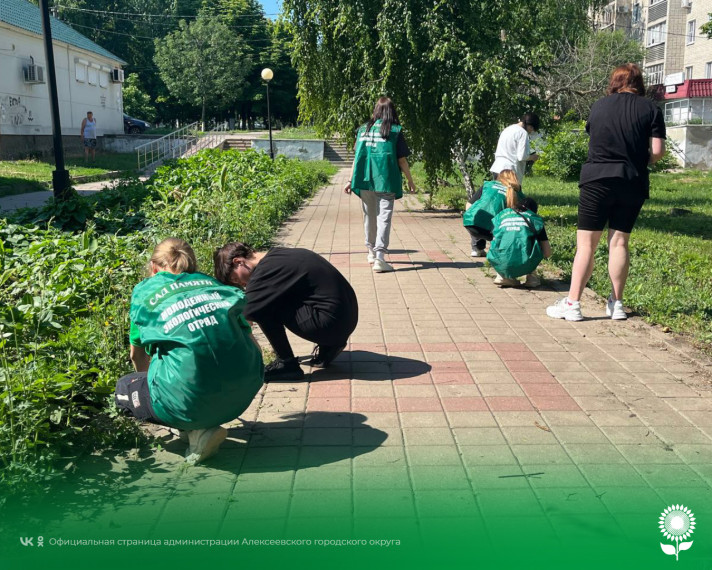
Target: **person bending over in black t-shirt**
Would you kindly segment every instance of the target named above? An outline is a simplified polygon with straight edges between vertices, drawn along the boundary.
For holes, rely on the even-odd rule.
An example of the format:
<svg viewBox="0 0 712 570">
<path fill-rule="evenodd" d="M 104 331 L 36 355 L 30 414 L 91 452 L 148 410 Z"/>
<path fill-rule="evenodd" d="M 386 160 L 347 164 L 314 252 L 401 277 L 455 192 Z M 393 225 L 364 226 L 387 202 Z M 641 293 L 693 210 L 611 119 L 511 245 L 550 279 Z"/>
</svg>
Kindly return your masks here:
<svg viewBox="0 0 712 570">
<path fill-rule="evenodd" d="M 629 237 L 645 200 L 649 197 L 648 167 L 664 156 L 666 132 L 661 108 L 645 97 L 645 88 L 641 70 L 637 65 L 629 63 L 618 67 L 611 73 L 607 96 L 593 103 L 586 129 L 590 135 L 588 157 L 581 171 L 579 189 L 577 247 L 573 266 L 569 295 L 546 309 L 548 316 L 574 321 L 582 320 L 580 297 L 593 271 L 594 255 L 606 224 L 608 228 L 609 260 L 608 266 L 612 287 L 607 304 L 607 315 L 615 320 L 623 320 L 627 318 L 622 301 L 629 268 Z"/>
<path fill-rule="evenodd" d="M 354 290 L 340 272 L 321 256 L 307 249 L 276 247 L 266 252 L 256 252 L 244 243 L 232 242 L 214 252 L 215 275 L 220 282 L 245 289 L 247 300 L 243 313 L 245 318 L 258 324 L 275 351 L 277 359 L 265 368 L 265 382 L 277 381 L 302 380 L 304 374 L 288 340 L 285 327 L 296 335 L 317 344 L 310 363 L 314 367 L 326 367 L 341 353 L 358 322 L 358 304 Z"/>
</svg>

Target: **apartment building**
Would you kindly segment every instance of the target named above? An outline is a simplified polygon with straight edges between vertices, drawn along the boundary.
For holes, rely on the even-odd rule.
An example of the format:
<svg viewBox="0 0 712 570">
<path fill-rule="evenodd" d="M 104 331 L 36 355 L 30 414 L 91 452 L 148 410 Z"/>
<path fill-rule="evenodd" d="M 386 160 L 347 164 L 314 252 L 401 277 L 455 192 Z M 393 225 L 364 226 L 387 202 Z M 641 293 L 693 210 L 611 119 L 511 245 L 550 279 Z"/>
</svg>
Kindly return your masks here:
<svg viewBox="0 0 712 570">
<path fill-rule="evenodd" d="M 711 19 L 712 0 L 613 0 L 594 15 L 595 26 L 600 30 L 622 30 L 631 38 L 643 42 L 645 49 L 644 70 L 647 83 L 663 108 L 668 129 L 668 138 L 674 141 L 678 158 L 682 166 L 712 169 L 712 40 L 700 32 L 700 27 Z"/>
</svg>

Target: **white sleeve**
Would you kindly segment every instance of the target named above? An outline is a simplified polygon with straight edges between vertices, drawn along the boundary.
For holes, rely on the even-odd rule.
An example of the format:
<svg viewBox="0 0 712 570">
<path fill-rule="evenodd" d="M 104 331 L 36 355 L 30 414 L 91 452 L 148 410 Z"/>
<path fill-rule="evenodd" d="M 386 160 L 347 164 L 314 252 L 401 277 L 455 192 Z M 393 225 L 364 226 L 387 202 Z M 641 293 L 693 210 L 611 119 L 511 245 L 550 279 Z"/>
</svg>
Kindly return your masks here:
<svg viewBox="0 0 712 570">
<path fill-rule="evenodd" d="M 530 152 L 529 137 L 525 130 L 524 135 L 520 137 L 517 143 L 517 161 L 523 161 L 530 156 Z"/>
</svg>

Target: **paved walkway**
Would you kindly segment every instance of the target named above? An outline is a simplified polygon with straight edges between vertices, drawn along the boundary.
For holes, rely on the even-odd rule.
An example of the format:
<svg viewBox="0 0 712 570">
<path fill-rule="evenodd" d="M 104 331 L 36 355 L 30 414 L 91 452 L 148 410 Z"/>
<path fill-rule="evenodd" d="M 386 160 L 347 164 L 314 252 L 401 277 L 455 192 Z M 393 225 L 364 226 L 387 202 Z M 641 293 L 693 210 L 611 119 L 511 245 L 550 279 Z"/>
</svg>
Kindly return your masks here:
<svg viewBox="0 0 712 570">
<path fill-rule="evenodd" d="M 40 191 L 9 196 L 0 198 L 0 212 L 7 212 L 29 207 L 34 208 L 44 206 L 54 195 L 52 191 Z M 111 187 L 118 182 L 117 178 L 112 180 L 105 180 L 72 185 L 73 187 L 80 195 L 87 196 Z M 145 175 L 140 178 L 145 181 Z"/>
<path fill-rule="evenodd" d="M 341 193 L 348 171 L 340 171 L 333 186 L 324 189 L 287 224 L 280 239 L 288 245 L 310 248 L 326 257 L 349 278 L 359 296 L 360 320 L 348 349 L 331 369 L 311 373 L 311 382 L 267 385 L 236 426 L 219 455 L 202 467 L 180 468 L 184 445 L 167 437 L 165 447 L 127 464 L 95 457 L 95 473 L 109 470 L 120 491 L 113 506 L 97 508 L 91 528 L 121 529 L 144 536 L 220 537 L 250 536 L 257 538 L 291 536 L 308 527 L 312 536 L 336 534 L 388 539 L 416 535 L 426 540 L 456 538 L 499 546 L 498 556 L 525 537 L 548 536 L 574 548 L 579 537 L 610 541 L 622 536 L 628 544 L 649 545 L 650 555 L 670 562 L 659 549 L 658 515 L 667 505 L 685 503 L 699 514 L 712 512 L 712 386 L 684 348 L 635 317 L 624 323 L 605 320 L 603 304 L 589 293 L 583 304 L 587 320 L 577 323 L 547 319 L 544 308 L 560 295 L 552 289 L 528 290 L 498 289 L 469 253 L 469 238 L 456 214 L 423 212 L 414 197 L 400 203 L 395 211 L 390 260 L 398 270 L 390 274 L 372 274 L 364 249 L 359 199 Z M 297 339 L 293 343 L 298 354 L 309 355 L 312 346 Z M 709 546 L 695 544 L 698 556 Z"/>
</svg>

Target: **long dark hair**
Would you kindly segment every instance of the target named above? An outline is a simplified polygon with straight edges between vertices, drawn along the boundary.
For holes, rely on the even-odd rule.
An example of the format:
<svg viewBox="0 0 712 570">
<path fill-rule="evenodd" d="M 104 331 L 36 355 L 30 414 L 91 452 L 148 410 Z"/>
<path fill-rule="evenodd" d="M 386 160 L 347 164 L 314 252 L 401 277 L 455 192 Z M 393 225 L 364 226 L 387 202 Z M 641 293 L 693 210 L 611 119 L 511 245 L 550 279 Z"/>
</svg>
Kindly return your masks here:
<svg viewBox="0 0 712 570">
<path fill-rule="evenodd" d="M 371 118 L 368 122 L 366 130 L 368 134 L 376 121 L 381 119 L 380 134 L 384 140 L 389 138 L 392 125 L 400 125 L 397 112 L 393 103 L 390 98 L 383 96 L 378 99 Z"/>
</svg>

